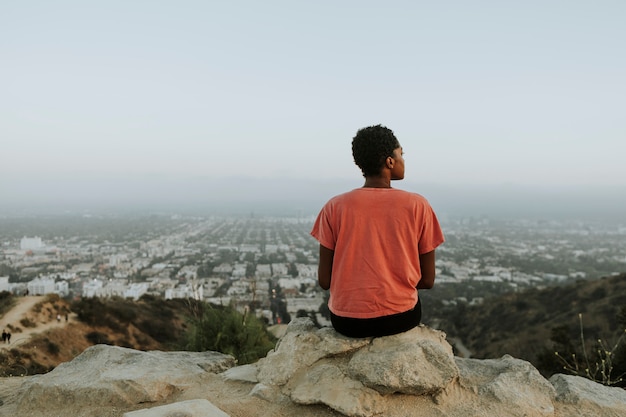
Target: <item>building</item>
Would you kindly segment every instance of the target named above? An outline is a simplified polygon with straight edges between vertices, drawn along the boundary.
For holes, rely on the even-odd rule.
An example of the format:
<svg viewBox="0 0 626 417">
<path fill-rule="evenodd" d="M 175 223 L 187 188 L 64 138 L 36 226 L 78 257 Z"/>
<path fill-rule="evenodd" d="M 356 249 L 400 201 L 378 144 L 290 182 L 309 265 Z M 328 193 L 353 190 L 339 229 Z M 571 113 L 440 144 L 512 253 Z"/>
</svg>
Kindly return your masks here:
<svg viewBox="0 0 626 417">
<path fill-rule="evenodd" d="M 194 299 L 199 301 L 203 299 L 203 286 L 183 285 L 174 288 L 170 288 L 165 290 L 165 298 L 166 300 L 178 298 L 179 299 Z"/>
<path fill-rule="evenodd" d="M 82 290 L 82 296 L 90 298 L 96 296 L 103 287 L 103 281 L 99 279 L 94 279 L 84 282 L 83 281 Z"/>
<path fill-rule="evenodd" d="M 31 295 L 44 295 L 54 293 L 56 293 L 55 288 L 56 290 L 54 279 L 46 277 L 47 278 L 36 278 L 32 280 L 27 284 L 28 292 Z"/>
<path fill-rule="evenodd" d="M 149 283 L 143 282 L 141 283 L 132 283 L 129 288 L 125 291 L 124 298 L 131 298 L 137 301 L 142 295 L 146 294 L 149 288 Z"/>
<path fill-rule="evenodd" d="M 45 247 L 40 237 L 34 237 L 30 238 L 25 236 L 21 239 L 20 244 L 20 249 L 23 250 L 39 250 Z"/>
<path fill-rule="evenodd" d="M 7 276 L 3 277 L 0 277 L 0 292 L 7 291 L 9 291 L 9 277 Z"/>
<path fill-rule="evenodd" d="M 62 281 L 55 282 L 55 286 L 54 293 L 55 293 L 62 297 L 65 297 L 69 295 L 69 285 L 67 281 L 60 280 Z"/>
</svg>

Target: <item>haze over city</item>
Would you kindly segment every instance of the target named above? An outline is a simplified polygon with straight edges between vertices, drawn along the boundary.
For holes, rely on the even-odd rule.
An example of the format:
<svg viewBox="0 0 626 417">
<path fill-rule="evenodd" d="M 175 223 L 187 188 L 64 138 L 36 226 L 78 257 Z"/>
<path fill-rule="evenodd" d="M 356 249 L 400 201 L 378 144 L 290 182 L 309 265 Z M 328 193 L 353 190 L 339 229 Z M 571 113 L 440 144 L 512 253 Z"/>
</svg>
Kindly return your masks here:
<svg viewBox="0 0 626 417">
<path fill-rule="evenodd" d="M 175 206 L 263 201 L 286 202 L 312 210 L 334 194 L 362 185 L 361 174 L 352 161 L 350 141 L 359 128 L 380 123 L 394 130 L 405 151 L 406 180 L 396 186 L 425 194 L 438 210 L 483 212 L 499 207 L 519 211 L 584 212 L 591 214 L 620 213 L 626 202 L 625 132 L 626 56 L 621 52 L 626 34 L 624 1 L 567 1 L 507 3 L 493 1 L 463 2 L 360 1 L 301 3 L 279 1 L 222 3 L 191 1 L 175 2 L 14 2 L 3 5 L 0 20 L 0 149 L 0 208 L 159 205 Z"/>
</svg>

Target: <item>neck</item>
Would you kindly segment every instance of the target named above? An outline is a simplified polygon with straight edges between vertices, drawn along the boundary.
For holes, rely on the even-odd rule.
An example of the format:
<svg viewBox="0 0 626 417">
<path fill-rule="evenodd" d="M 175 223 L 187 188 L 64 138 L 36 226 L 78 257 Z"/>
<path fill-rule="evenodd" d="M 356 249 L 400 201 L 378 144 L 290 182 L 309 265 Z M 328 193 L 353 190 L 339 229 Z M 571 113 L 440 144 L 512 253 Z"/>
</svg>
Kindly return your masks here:
<svg viewBox="0 0 626 417">
<path fill-rule="evenodd" d="M 382 177 L 366 177 L 365 180 L 365 184 L 364 182 L 363 188 L 391 188 L 391 182 L 390 178 Z"/>
</svg>

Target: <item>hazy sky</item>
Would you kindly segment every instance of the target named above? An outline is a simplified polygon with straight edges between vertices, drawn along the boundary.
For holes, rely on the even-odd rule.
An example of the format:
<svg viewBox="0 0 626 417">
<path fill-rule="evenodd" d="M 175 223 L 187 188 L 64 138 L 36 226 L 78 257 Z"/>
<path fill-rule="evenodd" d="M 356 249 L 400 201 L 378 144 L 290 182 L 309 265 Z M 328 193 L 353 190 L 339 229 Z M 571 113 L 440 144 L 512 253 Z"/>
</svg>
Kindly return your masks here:
<svg viewBox="0 0 626 417">
<path fill-rule="evenodd" d="M 157 174 L 167 177 L 330 179 L 361 178 L 351 158 L 350 141 L 359 127 L 380 123 L 394 130 L 406 152 L 407 178 L 422 183 L 459 184 L 626 185 L 626 1 L 610 1 L 315 1 L 57 1 L 5 1 L 0 8 L 0 182 L 35 176 L 50 178 L 109 176 L 120 178 Z"/>
</svg>

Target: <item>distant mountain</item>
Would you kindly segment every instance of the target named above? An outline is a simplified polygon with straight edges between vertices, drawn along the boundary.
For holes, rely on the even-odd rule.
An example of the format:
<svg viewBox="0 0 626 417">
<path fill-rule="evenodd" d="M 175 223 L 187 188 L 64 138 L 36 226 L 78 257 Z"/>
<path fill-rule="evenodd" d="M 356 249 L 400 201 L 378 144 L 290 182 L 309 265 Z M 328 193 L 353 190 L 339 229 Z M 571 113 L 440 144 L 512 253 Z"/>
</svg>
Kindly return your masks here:
<svg viewBox="0 0 626 417">
<path fill-rule="evenodd" d="M 315 215 L 323 204 L 334 195 L 362 186 L 362 178 L 340 179 L 317 179 L 242 177 L 217 178 L 209 177 L 178 177 L 162 175 L 105 176 L 85 175 L 51 175 L 44 178 L 18 177 L 0 182 L 0 215 L 22 213 L 26 214 L 68 210 L 113 211 L 168 211 L 206 213 L 248 214 L 252 211 L 258 214 L 285 215 Z M 489 185 L 441 184 L 408 180 L 394 182 L 394 187 L 419 193 L 428 198 L 438 214 L 442 215 L 527 217 L 538 216 L 561 217 L 565 216 L 614 217 L 626 222 L 626 186 L 601 187 L 595 186 L 526 186 L 511 184 Z"/>
</svg>

